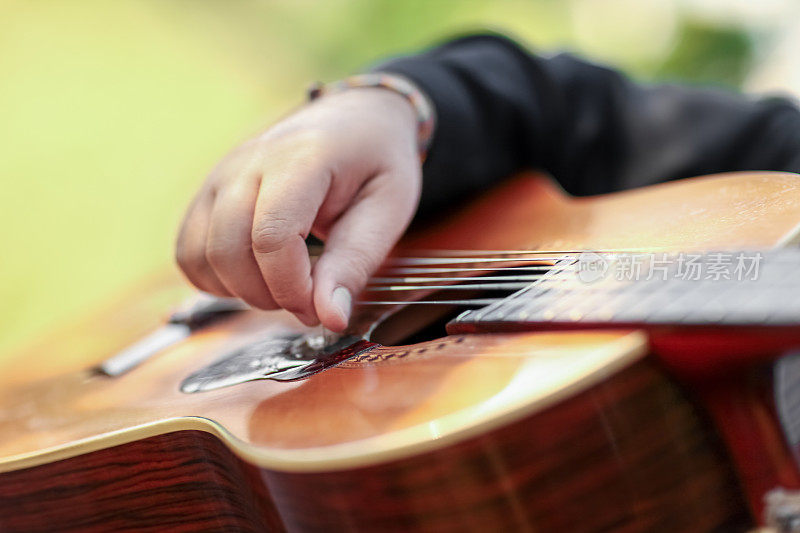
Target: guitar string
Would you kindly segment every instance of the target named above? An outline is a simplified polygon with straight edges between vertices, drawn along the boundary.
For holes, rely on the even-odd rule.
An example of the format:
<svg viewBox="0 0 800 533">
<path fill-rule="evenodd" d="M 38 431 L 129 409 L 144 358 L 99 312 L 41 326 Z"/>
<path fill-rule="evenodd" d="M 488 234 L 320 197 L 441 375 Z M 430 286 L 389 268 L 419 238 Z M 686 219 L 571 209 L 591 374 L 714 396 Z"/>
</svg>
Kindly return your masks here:
<svg viewBox="0 0 800 533">
<path fill-rule="evenodd" d="M 469 263 L 477 260 L 492 261 L 514 260 L 537 261 L 558 260 L 564 257 L 586 254 L 604 255 L 642 253 L 658 253 L 660 248 L 617 248 L 615 249 L 594 249 L 558 250 L 414 250 L 405 250 L 403 255 L 390 256 L 385 264 L 437 261 L 451 263 Z M 510 256 L 524 256 L 522 257 L 508 257 Z"/>
<path fill-rule="evenodd" d="M 461 289 L 484 290 L 501 290 L 506 287 L 521 289 L 528 287 L 534 284 L 539 285 L 566 285 L 574 281 L 580 281 L 580 277 L 575 279 L 559 277 L 551 278 L 540 278 L 533 280 L 520 280 L 498 281 L 490 283 L 481 283 L 482 278 L 462 280 L 468 283 L 450 283 L 438 285 L 432 285 L 409 283 L 401 283 L 393 285 L 370 284 L 366 286 L 365 290 L 376 292 L 415 291 L 420 291 L 433 289 L 438 290 L 456 290 Z M 628 281 L 623 278 L 616 281 Z M 584 284 L 580 284 L 581 288 Z"/>
<path fill-rule="evenodd" d="M 507 350 L 476 353 L 465 352 L 445 352 L 447 356 L 464 357 L 494 357 L 513 356 L 537 358 L 548 357 L 563 357 L 565 352 L 556 350 L 537 350 L 533 348 L 529 350 Z M 391 346 L 384 350 L 372 352 L 372 351 L 365 352 L 362 356 L 358 356 L 344 364 L 348 364 L 370 362 L 366 360 L 358 360 L 359 357 L 369 358 L 370 354 L 386 357 L 393 359 L 397 353 L 408 352 L 407 356 L 413 356 L 415 351 L 419 350 L 420 348 L 429 353 L 434 353 L 435 348 L 425 346 L 405 349 L 405 346 Z M 536 330 L 527 330 L 528 333 Z"/>
<path fill-rule="evenodd" d="M 395 301 L 389 300 L 360 300 L 355 303 L 361 305 L 440 305 L 463 306 L 483 306 L 505 301 L 505 299 L 495 298 L 490 298 L 484 299 L 477 298 L 473 299 L 451 300 L 407 300 L 409 301 L 399 300 Z"/>
<path fill-rule="evenodd" d="M 647 248 L 633 248 L 572 249 L 568 250 L 551 249 L 547 250 L 534 250 L 530 249 L 522 250 L 488 250 L 478 249 L 470 250 L 448 249 L 409 249 L 403 250 L 405 256 L 414 255 L 428 257 L 457 256 L 471 256 L 487 254 L 501 255 L 504 254 L 559 254 L 594 253 L 619 253 L 656 252 L 662 249 L 657 247 Z"/>
<path fill-rule="evenodd" d="M 503 284 L 514 285 L 522 283 L 529 285 L 536 282 L 541 284 L 564 283 L 580 279 L 576 270 L 566 270 L 558 273 L 548 274 L 539 277 L 533 276 L 511 276 L 461 277 L 423 278 L 418 281 L 411 278 L 382 278 L 383 281 L 370 281 L 365 287 L 381 291 L 394 290 L 415 290 L 434 289 L 450 287 L 479 288 L 476 285 L 483 284 L 488 281 L 498 285 Z M 614 278 L 618 281 L 630 280 L 627 278 Z M 572 274 L 566 278 L 560 274 Z M 403 281 L 385 281 L 390 279 L 395 279 Z M 450 281 L 455 283 L 440 283 Z M 649 281 L 649 277 L 643 280 Z"/>
<path fill-rule="evenodd" d="M 423 257 L 404 256 L 390 258 L 385 264 L 391 267 L 380 270 L 384 274 L 428 274 L 443 273 L 513 271 L 517 274 L 521 269 L 543 273 L 539 275 L 523 276 L 516 275 L 504 276 L 453 276 L 431 277 L 409 276 L 401 277 L 377 276 L 370 279 L 364 292 L 381 292 L 388 293 L 431 290 L 500 290 L 517 291 L 533 286 L 565 284 L 572 280 L 564 278 L 563 274 L 577 272 L 577 268 L 565 265 L 554 265 L 568 261 L 571 266 L 578 258 L 577 254 L 587 253 L 609 255 L 620 253 L 645 253 L 639 248 L 623 249 L 573 250 L 420 250 L 417 255 L 427 255 Z M 471 298 L 436 300 L 431 299 L 409 300 L 358 300 L 359 305 L 428 305 L 485 306 L 507 301 L 513 294 L 505 298 Z M 477 267 L 447 266 L 452 265 L 487 263 L 516 263 L 556 263 L 540 265 L 494 266 L 488 265 L 484 268 Z M 523 255 L 526 257 L 478 257 L 484 255 Z M 411 268 L 410 265 L 446 265 L 441 267 Z M 444 281 L 462 282 L 443 285 L 428 284 Z"/>
<path fill-rule="evenodd" d="M 470 272 L 516 271 L 546 271 L 551 269 L 552 265 L 548 264 L 546 265 L 524 265 L 512 267 L 504 267 L 500 266 L 496 267 L 489 266 L 484 268 L 474 267 L 449 268 L 445 267 L 417 268 L 413 267 L 405 268 L 399 267 L 395 268 L 383 269 L 378 272 L 385 274 L 393 274 L 397 275 L 410 274 L 426 274 L 447 273 Z M 462 279 L 469 279 L 467 276 Z"/>
<path fill-rule="evenodd" d="M 417 276 L 415 277 L 376 277 L 370 278 L 370 283 L 375 284 L 395 284 L 440 282 L 447 281 L 534 281 L 543 277 L 536 275 L 519 276 L 515 275 L 506 275 L 504 276 L 489 276 L 467 277 L 452 276 L 432 277 Z"/>
<path fill-rule="evenodd" d="M 480 263 L 503 263 L 526 262 L 540 262 L 557 261 L 565 259 L 568 256 L 554 256 L 550 257 L 465 257 L 457 259 L 429 257 L 412 257 L 392 258 L 384 264 L 390 266 L 442 265 L 464 265 Z"/>
<path fill-rule="evenodd" d="M 440 257 L 404 257 L 394 258 L 396 266 L 379 270 L 382 275 L 371 278 L 365 292 L 380 293 L 390 293 L 406 291 L 475 290 L 499 290 L 518 291 L 503 298 L 483 297 L 452 299 L 386 300 L 365 299 L 357 302 L 362 305 L 439 305 L 482 307 L 506 302 L 527 292 L 519 290 L 536 286 L 545 289 L 556 286 L 572 293 L 569 281 L 577 291 L 596 294 L 609 291 L 606 283 L 580 283 L 575 272 L 579 270 L 575 265 L 579 257 L 574 254 L 589 252 L 599 255 L 620 253 L 655 254 L 653 247 L 646 250 L 632 248 L 609 250 L 566 250 L 562 251 L 548 250 L 430 250 L 423 252 Z M 489 273 L 489 276 L 420 276 L 414 274 L 447 274 L 470 273 L 475 274 L 480 272 Z M 527 257 L 474 257 L 483 254 L 491 255 L 499 253 L 523 254 Z M 444 265 L 440 267 L 415 268 L 408 266 L 413 264 Z M 541 272 L 540 275 L 518 276 L 519 271 Z M 501 263 L 497 266 L 475 267 L 476 263 Z M 632 280 L 607 278 L 606 281 L 623 282 Z M 515 272 L 510 275 L 490 275 L 499 272 Z M 512 266 L 501 266 L 502 263 L 522 263 Z M 391 277 L 390 274 L 406 274 L 402 277 Z M 525 263 L 551 263 L 540 265 L 534 265 Z M 443 285 L 447 280 L 457 283 Z M 447 253 L 454 258 L 446 258 Z M 472 266 L 460 266 L 465 263 Z"/>
<path fill-rule="evenodd" d="M 543 281 L 543 274 L 531 276 L 521 277 L 517 275 L 509 276 L 489 276 L 489 280 L 480 277 L 450 277 L 447 281 L 462 282 L 445 285 L 419 285 L 420 280 L 412 276 L 403 278 L 378 277 L 372 278 L 364 291 L 369 292 L 392 292 L 422 290 L 503 290 L 515 291 L 526 288 L 534 283 Z M 516 254 L 535 254 L 536 258 L 526 257 L 505 257 L 501 258 L 487 257 L 461 257 L 456 259 L 424 257 L 411 257 L 393 258 L 395 264 L 409 265 L 416 264 L 432 264 L 449 265 L 465 263 L 477 263 L 542 262 L 546 261 L 557 262 L 565 260 L 567 251 L 558 256 L 544 258 L 537 255 L 541 253 L 552 254 L 553 251 L 518 251 L 507 251 Z M 423 299 L 406 301 L 376 300 L 361 300 L 356 303 L 363 305 L 401 305 L 405 303 L 415 305 L 486 306 L 506 300 L 497 298 L 476 298 L 440 300 Z M 485 269 L 471 267 L 467 270 L 449 268 L 405 269 L 388 269 L 410 273 L 456 272 L 460 271 L 477 272 L 491 272 L 496 269 L 490 266 Z M 438 251 L 438 253 L 468 253 L 472 256 L 484 253 L 504 253 L 500 251 L 473 251 Z M 522 267 L 546 273 L 552 270 L 553 265 L 526 266 Z M 441 277 L 422 278 L 431 283 L 440 283 L 446 280 Z M 521 267 L 498 267 L 505 271 L 514 270 L 516 275 Z M 386 282 L 400 284 L 386 285 L 375 285 Z M 500 283 L 486 283 L 486 281 L 500 281 Z"/>
<path fill-rule="evenodd" d="M 370 292 L 388 292 L 405 291 L 428 290 L 463 290 L 467 289 L 478 290 L 504 290 L 502 289 L 517 290 L 530 286 L 532 282 L 507 282 L 505 283 L 474 283 L 466 285 L 459 284 L 445 285 L 401 285 L 377 286 L 367 287 L 366 290 Z"/>
<path fill-rule="evenodd" d="M 507 288 L 499 284 L 485 285 L 485 281 L 499 281 L 507 283 L 517 283 L 509 288 L 524 288 L 518 282 L 525 281 L 533 282 L 538 279 L 542 279 L 542 275 L 522 277 L 518 275 L 520 270 L 539 272 L 546 272 L 552 270 L 552 264 L 509 267 L 502 266 L 481 268 L 470 267 L 430 268 L 391 268 L 382 270 L 382 274 L 421 274 L 474 272 L 515 271 L 515 276 L 450 276 L 430 277 L 408 276 L 403 277 L 375 276 L 368 281 L 367 290 L 380 291 L 399 291 L 437 289 L 453 290 L 461 284 L 445 285 L 420 286 L 419 283 L 440 283 L 444 281 L 457 281 L 473 289 L 498 289 Z M 413 264 L 436 264 L 449 265 L 463 263 L 490 263 L 529 262 L 562 261 L 566 258 L 563 256 L 548 258 L 520 258 L 516 257 L 492 258 L 479 258 L 471 257 L 455 260 L 426 257 L 406 257 L 394 259 L 394 264 L 408 265 Z M 438 251 L 442 253 L 457 253 L 462 252 L 482 253 L 474 251 Z M 509 251 L 509 253 L 540 253 L 537 251 Z M 389 286 L 375 285 L 387 283 L 393 284 Z M 486 253 L 496 253 L 499 251 L 486 251 Z"/>
</svg>

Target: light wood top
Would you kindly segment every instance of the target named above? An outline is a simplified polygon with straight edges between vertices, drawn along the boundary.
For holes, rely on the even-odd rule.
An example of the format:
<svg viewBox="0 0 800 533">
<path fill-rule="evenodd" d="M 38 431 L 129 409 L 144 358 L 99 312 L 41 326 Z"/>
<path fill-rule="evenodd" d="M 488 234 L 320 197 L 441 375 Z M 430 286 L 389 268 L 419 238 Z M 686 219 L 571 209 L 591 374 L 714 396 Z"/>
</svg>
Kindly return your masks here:
<svg viewBox="0 0 800 533">
<path fill-rule="evenodd" d="M 528 414 L 587 387 L 644 354 L 647 340 L 641 332 L 545 333 L 470 335 L 419 345 L 402 358 L 408 347 L 382 348 L 365 354 L 376 361 L 351 362 L 301 382 L 258 381 L 211 392 L 184 395 L 177 388 L 186 375 L 255 337 L 301 330 L 303 326 L 282 312 L 249 312 L 203 331 L 165 351 L 128 374 L 112 379 L 85 370 L 157 326 L 186 289 L 171 275 L 151 281 L 113 303 L 107 310 L 44 337 L 0 367 L 0 471 L 18 469 L 156 434 L 183 429 L 201 429 L 217 434 L 236 452 L 253 463 L 286 470 L 326 470 L 381 461 L 435 447 Z M 565 197 L 546 179 L 531 176 L 516 178 L 437 227 L 406 241 L 406 246 L 472 249 L 571 248 L 735 249 L 772 247 L 794 240 L 800 216 L 800 176 L 782 173 L 747 173 L 672 183 L 606 197 L 577 199 Z"/>
</svg>

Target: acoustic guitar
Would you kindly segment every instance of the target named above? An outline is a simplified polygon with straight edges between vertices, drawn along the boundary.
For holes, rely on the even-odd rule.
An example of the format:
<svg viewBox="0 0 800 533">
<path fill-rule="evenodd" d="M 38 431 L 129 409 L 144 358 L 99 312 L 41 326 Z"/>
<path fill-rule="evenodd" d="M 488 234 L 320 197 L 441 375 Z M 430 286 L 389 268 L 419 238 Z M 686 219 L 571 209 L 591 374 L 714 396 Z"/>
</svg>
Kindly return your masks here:
<svg viewBox="0 0 800 533">
<path fill-rule="evenodd" d="M 516 176 L 481 198 L 407 235 L 360 297 L 349 332 L 340 336 L 305 327 L 287 313 L 250 310 L 233 301 L 200 297 L 169 315 L 190 290 L 173 274 L 154 277 L 99 312 L 68 325 L 4 360 L 0 369 L 0 531 L 626 531 L 744 531 L 763 524 L 788 531 L 800 524 L 798 449 L 800 442 L 800 363 L 792 351 L 800 347 L 800 288 L 795 280 L 800 257 L 790 246 L 800 238 L 800 175 L 752 172 L 709 176 L 590 198 L 570 198 L 542 174 Z M 678 279 L 690 256 L 704 276 L 693 281 Z M 635 260 L 652 272 L 638 277 L 620 269 Z"/>
</svg>

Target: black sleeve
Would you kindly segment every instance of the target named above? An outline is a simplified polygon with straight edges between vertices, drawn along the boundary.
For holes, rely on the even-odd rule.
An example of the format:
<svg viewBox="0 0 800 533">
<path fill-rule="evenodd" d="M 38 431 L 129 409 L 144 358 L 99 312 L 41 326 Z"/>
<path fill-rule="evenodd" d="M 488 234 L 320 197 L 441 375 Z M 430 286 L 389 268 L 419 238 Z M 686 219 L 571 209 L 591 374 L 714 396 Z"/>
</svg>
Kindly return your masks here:
<svg viewBox="0 0 800 533">
<path fill-rule="evenodd" d="M 564 54 L 544 58 L 530 53 L 511 40 L 497 35 L 478 35 L 458 39 L 415 56 L 394 59 L 373 70 L 400 74 L 416 82 L 432 101 L 437 112 L 437 129 L 424 169 L 422 212 L 485 188 L 520 169 L 533 167 L 547 171 L 569 192 L 576 195 L 594 194 L 655 183 L 665 180 L 733 170 L 777 170 L 800 171 L 800 111 L 788 101 L 780 99 L 757 100 L 732 92 L 677 86 L 636 84 L 616 71 Z"/>
</svg>

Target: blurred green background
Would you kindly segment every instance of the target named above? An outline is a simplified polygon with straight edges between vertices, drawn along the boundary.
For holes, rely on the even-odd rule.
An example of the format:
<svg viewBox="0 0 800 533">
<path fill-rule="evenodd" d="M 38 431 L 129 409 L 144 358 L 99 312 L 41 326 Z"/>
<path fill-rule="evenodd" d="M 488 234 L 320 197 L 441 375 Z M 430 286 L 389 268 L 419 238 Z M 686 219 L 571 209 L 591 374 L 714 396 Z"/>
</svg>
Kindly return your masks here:
<svg viewBox="0 0 800 533">
<path fill-rule="evenodd" d="M 313 80 L 334 80 L 388 55 L 410 52 L 452 35 L 483 28 L 505 31 L 539 49 L 567 48 L 622 67 L 642 80 L 667 79 L 737 86 L 745 79 L 769 31 L 747 26 L 747 17 L 728 17 L 721 8 L 696 9 L 695 3 L 648 0 L 531 0 L 405 1 L 347 0 L 275 2 L 242 0 L 176 0 L 130 1 L 0 0 L 0 285 L 0 355 L 47 328 L 111 297 L 146 274 L 172 267 L 172 244 L 181 213 L 207 171 L 228 149 L 302 102 L 305 87 Z"/>
</svg>

